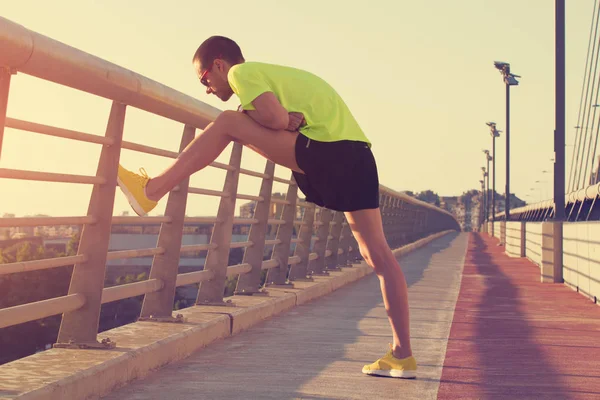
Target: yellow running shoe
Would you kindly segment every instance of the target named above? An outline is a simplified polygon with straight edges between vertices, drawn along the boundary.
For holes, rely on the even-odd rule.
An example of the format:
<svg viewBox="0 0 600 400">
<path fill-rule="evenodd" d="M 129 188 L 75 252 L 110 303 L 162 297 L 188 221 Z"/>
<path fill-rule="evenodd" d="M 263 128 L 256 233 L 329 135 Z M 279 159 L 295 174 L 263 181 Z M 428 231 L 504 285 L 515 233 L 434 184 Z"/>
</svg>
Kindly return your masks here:
<svg viewBox="0 0 600 400">
<path fill-rule="evenodd" d="M 416 378 L 417 366 L 416 359 L 412 356 L 406 358 L 400 359 L 393 356 L 392 349 L 390 349 L 384 356 L 373 363 L 369 365 L 365 365 L 362 370 L 363 374 L 400 378 L 411 379 Z"/>
<path fill-rule="evenodd" d="M 147 198 L 145 191 L 146 185 L 150 179 L 146 172 L 143 168 L 140 168 L 140 174 L 138 174 L 131 172 L 119 165 L 117 183 L 127 198 L 134 211 L 140 216 L 144 216 L 157 206 L 157 201 L 154 201 Z"/>
</svg>

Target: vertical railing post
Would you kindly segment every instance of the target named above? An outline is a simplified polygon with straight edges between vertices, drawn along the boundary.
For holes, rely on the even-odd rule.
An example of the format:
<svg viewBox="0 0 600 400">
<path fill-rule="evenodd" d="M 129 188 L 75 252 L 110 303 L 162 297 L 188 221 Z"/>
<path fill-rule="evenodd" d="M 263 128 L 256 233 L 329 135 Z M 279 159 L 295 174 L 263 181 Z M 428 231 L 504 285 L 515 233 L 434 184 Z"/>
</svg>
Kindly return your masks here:
<svg viewBox="0 0 600 400">
<path fill-rule="evenodd" d="M 288 274 L 288 263 L 291 247 L 291 241 L 293 233 L 296 210 L 298 187 L 292 174 L 286 196 L 286 200 L 290 203 L 284 205 L 281 218 L 286 222 L 278 227 L 276 239 L 281 242 L 275 245 L 273 252 L 272 258 L 278 261 L 278 267 L 273 268 L 268 271 L 266 281 L 269 286 L 278 285 L 285 285 Z"/>
<path fill-rule="evenodd" d="M 140 320 L 146 320 L 166 322 L 184 322 L 183 317 L 173 318 L 172 314 L 181 249 L 186 208 L 188 195 L 189 177 L 179 183 L 179 190 L 170 192 L 164 216 L 171 218 L 170 222 L 161 224 L 157 247 L 165 249 L 163 254 L 154 256 L 151 268 L 149 279 L 157 279 L 163 282 L 163 288 L 159 291 L 146 294 L 144 299 L 140 316 Z M 196 127 L 185 125 L 180 146 L 181 153 L 195 137 Z"/>
<path fill-rule="evenodd" d="M 0 67 L 0 159 L 2 154 L 2 146 L 5 126 L 9 92 L 10 90 L 11 76 L 13 73 L 10 68 L 4 67 Z"/>
<path fill-rule="evenodd" d="M 264 259 L 265 244 L 271 201 L 275 164 L 271 161 L 267 161 L 264 172 L 267 177 L 263 178 L 259 194 L 262 200 L 257 203 L 253 216 L 258 222 L 252 225 L 250 229 L 248 241 L 252 242 L 252 245 L 245 250 L 242 263 L 246 263 L 250 264 L 252 268 L 250 272 L 239 276 L 238 282 L 236 287 L 235 294 L 250 295 L 260 292 L 260 283 L 262 268 L 262 263 Z"/>
<path fill-rule="evenodd" d="M 313 234 L 314 226 L 315 208 L 317 207 L 313 204 L 307 204 L 304 208 L 303 222 L 300 226 L 298 237 L 301 241 L 296 244 L 294 255 L 300 257 L 300 263 L 296 264 L 291 267 L 289 281 L 299 280 L 311 280 L 313 279 L 308 277 L 309 256 L 311 252 L 311 243 Z"/>
<path fill-rule="evenodd" d="M 331 228 L 331 240 L 328 241 L 327 248 L 331 253 L 329 257 L 326 257 L 326 270 L 329 271 L 334 270 L 339 271 L 341 265 L 338 261 L 338 251 L 340 242 L 340 238 L 343 226 L 342 225 L 344 221 L 344 213 L 337 211 L 333 219 L 333 224 Z"/>
<path fill-rule="evenodd" d="M 399 199 L 394 198 L 391 205 L 390 226 L 389 234 L 390 236 L 388 240 L 391 248 L 398 248 L 398 209 Z"/>
<path fill-rule="evenodd" d="M 85 304 L 78 310 L 64 313 L 55 347 L 92 348 L 111 348 L 116 345 L 107 338 L 101 343 L 97 343 L 97 337 L 102 296 L 104 284 L 107 254 L 110 240 L 117 176 L 126 110 L 126 105 L 118 102 L 113 102 L 106 131 L 106 137 L 113 140 L 113 144 L 104 146 L 101 152 L 96 175 L 105 179 L 106 183 L 94 185 L 89 204 L 88 215 L 94 218 L 95 223 L 84 225 L 82 231 L 77 255 L 86 255 L 87 261 L 75 264 L 73 270 L 68 294 L 82 294 L 85 298 Z"/>
<path fill-rule="evenodd" d="M 338 262 L 340 266 L 353 267 L 349 257 L 350 253 L 349 249 L 352 237 L 351 228 L 344 217 L 342 224 L 342 228 L 340 236 L 340 248 L 342 249 L 342 253 L 339 255 Z"/>
<path fill-rule="evenodd" d="M 382 205 L 380 205 L 380 209 L 383 227 L 384 233 L 386 240 L 389 245 L 390 224 L 390 220 L 391 210 L 392 199 L 391 195 L 386 195 Z"/>
<path fill-rule="evenodd" d="M 351 250 L 349 254 L 349 257 L 351 261 L 358 261 L 362 259 L 362 255 L 361 255 L 359 246 L 355 237 L 351 236 L 350 242 L 350 246 Z"/>
<path fill-rule="evenodd" d="M 396 218 L 395 222 L 396 226 L 396 243 L 395 247 L 398 248 L 402 246 L 403 244 L 403 231 L 402 226 L 403 222 L 402 209 L 403 203 L 402 199 L 398 199 L 398 201 L 396 207 Z"/>
<path fill-rule="evenodd" d="M 317 232 L 317 236 L 314 247 L 314 252 L 317 253 L 317 259 L 312 261 L 309 265 L 309 270 L 311 275 L 324 276 L 330 275 L 325 270 L 325 255 L 330 228 L 330 223 L 332 219 L 332 211 L 325 208 L 321 208 L 319 226 Z"/>
<path fill-rule="evenodd" d="M 196 301 L 196 305 L 225 305 L 228 303 L 223 302 L 224 290 L 228 264 L 231 240 L 233 229 L 233 223 L 239 178 L 242 149 L 243 145 L 234 142 L 231 153 L 229 165 L 235 169 L 228 170 L 223 189 L 228 195 L 221 198 L 217 215 L 217 221 L 213 228 L 210 244 L 217 247 L 209 250 L 206 258 L 204 270 L 209 271 L 213 274 L 211 281 L 201 281 Z"/>
</svg>

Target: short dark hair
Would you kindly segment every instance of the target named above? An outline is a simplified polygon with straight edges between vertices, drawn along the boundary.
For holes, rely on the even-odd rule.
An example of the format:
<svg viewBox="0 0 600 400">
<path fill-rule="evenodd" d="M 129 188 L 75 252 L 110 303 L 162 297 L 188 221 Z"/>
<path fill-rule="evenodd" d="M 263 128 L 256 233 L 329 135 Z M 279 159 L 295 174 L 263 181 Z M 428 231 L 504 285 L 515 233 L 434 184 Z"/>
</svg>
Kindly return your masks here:
<svg viewBox="0 0 600 400">
<path fill-rule="evenodd" d="M 194 55 L 193 62 L 199 62 L 204 66 L 211 64 L 218 58 L 222 59 L 233 65 L 241 63 L 245 61 L 240 48 L 236 42 L 226 37 L 220 36 L 212 36 L 207 39 L 199 46 Z"/>
</svg>

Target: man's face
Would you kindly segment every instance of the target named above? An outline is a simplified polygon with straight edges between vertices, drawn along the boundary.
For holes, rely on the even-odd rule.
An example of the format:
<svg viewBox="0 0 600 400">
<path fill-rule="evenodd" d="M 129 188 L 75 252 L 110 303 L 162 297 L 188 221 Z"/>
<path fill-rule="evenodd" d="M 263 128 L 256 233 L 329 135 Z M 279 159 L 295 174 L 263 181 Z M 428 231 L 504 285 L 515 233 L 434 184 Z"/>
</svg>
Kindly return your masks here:
<svg viewBox="0 0 600 400">
<path fill-rule="evenodd" d="M 227 62 L 221 59 L 216 59 L 212 64 L 204 65 L 199 61 L 195 62 L 195 67 L 198 77 L 203 85 L 206 87 L 206 94 L 213 94 L 225 102 L 229 100 L 234 93 L 233 92 L 227 80 L 227 74 L 230 67 Z"/>
</svg>

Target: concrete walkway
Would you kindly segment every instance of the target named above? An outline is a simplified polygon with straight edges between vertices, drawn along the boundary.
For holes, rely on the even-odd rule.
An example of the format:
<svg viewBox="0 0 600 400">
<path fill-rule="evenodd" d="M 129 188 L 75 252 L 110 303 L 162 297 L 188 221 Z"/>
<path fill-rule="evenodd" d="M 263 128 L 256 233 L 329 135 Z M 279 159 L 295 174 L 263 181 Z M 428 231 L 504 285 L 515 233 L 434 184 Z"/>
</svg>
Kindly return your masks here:
<svg viewBox="0 0 600 400">
<path fill-rule="evenodd" d="M 409 300 L 411 308 L 411 327 L 413 349 L 419 364 L 419 378 L 415 380 L 403 380 L 365 376 L 361 372 L 362 366 L 373 361 L 385 353 L 391 340 L 390 328 L 382 300 L 377 277 L 373 274 L 330 295 L 298 307 L 235 336 L 213 344 L 185 360 L 162 369 L 142 380 L 118 390 L 105 398 L 117 400 L 152 399 L 375 399 L 437 399 L 449 332 L 459 290 L 468 238 L 467 234 L 451 233 L 402 258 L 401 263 L 409 285 Z"/>
<path fill-rule="evenodd" d="M 600 307 L 564 285 L 540 283 L 540 268 L 526 259 L 508 257 L 504 252 L 504 247 L 497 246 L 498 240 L 485 235 L 472 234 L 465 264 L 461 288 L 448 345 L 439 395 L 439 399 L 600 399 Z"/>
</svg>

